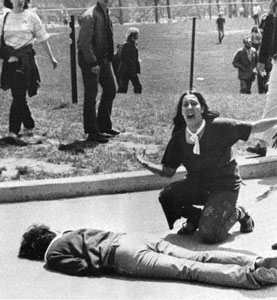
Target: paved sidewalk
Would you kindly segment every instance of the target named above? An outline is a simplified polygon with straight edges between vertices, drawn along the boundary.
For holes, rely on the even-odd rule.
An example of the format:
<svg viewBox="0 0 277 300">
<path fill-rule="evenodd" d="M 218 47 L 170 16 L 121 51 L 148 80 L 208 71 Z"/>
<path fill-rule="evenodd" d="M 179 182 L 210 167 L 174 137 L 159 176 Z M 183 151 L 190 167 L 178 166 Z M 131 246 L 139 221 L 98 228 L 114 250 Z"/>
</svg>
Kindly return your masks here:
<svg viewBox="0 0 277 300">
<path fill-rule="evenodd" d="M 35 200 L 46 200 L 68 198 L 87 196 L 93 195 L 110 194 L 151 190 L 160 189 L 168 183 L 175 181 L 184 177 L 186 173 L 184 168 L 179 168 L 175 176 L 171 178 L 166 178 L 155 175 L 146 170 L 140 171 L 111 174 L 103 174 L 77 177 L 27 181 L 16 181 L 0 182 L 0 203 L 11 203 Z M 237 158 L 240 168 L 240 172 L 243 179 L 257 178 L 261 178 L 273 176 L 277 176 L 277 150 L 273 149 L 269 149 L 269 154 L 265 157 L 258 157 L 254 156 L 242 157 Z"/>
<path fill-rule="evenodd" d="M 226 243 L 215 245 L 206 245 L 200 244 L 196 234 L 191 237 L 180 237 L 175 234 L 181 223 L 177 224 L 173 231 L 168 231 L 164 215 L 157 199 L 159 191 L 151 191 L 110 195 L 93 196 L 80 198 L 48 201 L 35 201 L 22 203 L 0 204 L 0 245 L 1 253 L 0 260 L 1 264 L 0 273 L 0 299 L 86 299 L 109 300 L 160 300 L 167 299 L 171 300 L 228 299 L 232 300 L 267 299 L 276 299 L 277 291 L 277 286 L 265 288 L 257 291 L 252 291 L 219 287 L 188 282 L 149 280 L 138 280 L 121 277 L 106 276 L 98 278 L 79 278 L 48 271 L 43 268 L 43 262 L 37 262 L 18 259 L 17 254 L 21 236 L 27 226 L 35 221 L 46 223 L 59 230 L 74 229 L 82 227 L 92 227 L 118 231 L 135 231 L 150 232 L 164 237 L 176 244 L 196 250 L 209 249 L 219 249 L 229 251 L 277 255 L 277 251 L 271 250 L 271 245 L 277 241 L 277 225 L 276 221 L 277 209 L 276 201 L 277 191 L 268 192 L 270 187 L 277 184 L 277 177 L 246 180 L 242 188 L 240 203 L 248 207 L 255 221 L 256 227 L 254 232 L 250 234 L 239 234 L 239 225 L 235 225 Z"/>
</svg>

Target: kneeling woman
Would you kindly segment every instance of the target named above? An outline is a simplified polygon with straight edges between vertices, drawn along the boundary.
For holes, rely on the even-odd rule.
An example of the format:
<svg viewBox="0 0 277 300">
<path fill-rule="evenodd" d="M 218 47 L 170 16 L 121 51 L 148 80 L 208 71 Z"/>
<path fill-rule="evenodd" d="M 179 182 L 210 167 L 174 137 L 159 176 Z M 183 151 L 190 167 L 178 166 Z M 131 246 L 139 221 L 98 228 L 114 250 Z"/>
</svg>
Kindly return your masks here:
<svg viewBox="0 0 277 300">
<path fill-rule="evenodd" d="M 240 140 L 246 141 L 251 134 L 264 131 L 277 124 L 277 118 L 260 120 L 256 122 L 247 122 L 224 118 L 219 118 L 219 113 L 210 110 L 204 98 L 200 93 L 194 92 L 190 93 L 184 93 L 181 97 L 177 106 L 177 112 L 174 118 L 174 127 L 172 136 L 166 148 L 161 165 L 157 165 L 146 161 L 144 155 L 138 155 L 135 151 L 135 156 L 138 162 L 147 169 L 160 176 L 171 177 L 175 174 L 178 167 L 182 165 L 187 169 L 187 175 L 185 179 L 170 184 L 161 191 L 159 199 L 167 219 L 168 225 L 172 230 L 176 220 L 183 217 L 188 220 L 178 232 L 180 234 L 193 234 L 198 228 L 200 236 L 205 242 L 214 243 L 224 240 L 227 236 L 228 232 L 236 222 L 240 222 L 240 232 L 245 233 L 253 231 L 254 221 L 243 207 L 237 207 L 237 203 L 241 181 L 237 163 L 233 156 L 231 147 Z M 194 206 L 202 206 L 202 209 Z"/>
</svg>

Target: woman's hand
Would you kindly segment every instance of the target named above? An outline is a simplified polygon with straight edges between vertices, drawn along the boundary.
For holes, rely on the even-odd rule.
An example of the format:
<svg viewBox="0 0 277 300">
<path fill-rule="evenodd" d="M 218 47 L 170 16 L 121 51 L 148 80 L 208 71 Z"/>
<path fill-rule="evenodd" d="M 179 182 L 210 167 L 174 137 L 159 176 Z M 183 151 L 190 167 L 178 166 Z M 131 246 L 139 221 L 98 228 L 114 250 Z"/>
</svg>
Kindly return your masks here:
<svg viewBox="0 0 277 300">
<path fill-rule="evenodd" d="M 142 151 L 142 154 L 138 154 L 137 150 L 134 148 L 133 147 L 133 151 L 135 159 L 145 168 L 153 173 L 163 177 L 171 177 L 176 173 L 176 169 L 169 168 L 162 164 L 162 165 L 155 164 L 147 161 L 145 159 L 146 150 L 145 147 Z"/>
<path fill-rule="evenodd" d="M 138 162 L 142 165 L 145 164 L 145 160 L 144 160 L 146 152 L 146 149 L 144 148 L 143 147 L 142 154 L 138 154 L 137 150 L 135 149 L 137 148 L 133 148 L 133 152 L 134 156 L 137 161 Z"/>
</svg>

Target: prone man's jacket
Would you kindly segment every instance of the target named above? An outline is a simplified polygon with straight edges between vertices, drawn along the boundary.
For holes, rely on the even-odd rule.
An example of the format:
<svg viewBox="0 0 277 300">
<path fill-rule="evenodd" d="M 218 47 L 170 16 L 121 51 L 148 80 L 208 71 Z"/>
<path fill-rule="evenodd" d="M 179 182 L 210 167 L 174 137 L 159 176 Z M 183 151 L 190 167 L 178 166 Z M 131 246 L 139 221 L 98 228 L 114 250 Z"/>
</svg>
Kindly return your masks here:
<svg viewBox="0 0 277 300">
<path fill-rule="evenodd" d="M 259 62 L 262 63 L 266 64 L 267 60 L 272 57 L 276 54 L 277 54 L 277 21 L 272 14 L 268 14 L 264 22 L 263 30 L 263 34 L 259 55 Z"/>
<path fill-rule="evenodd" d="M 253 71 L 256 67 L 258 61 L 258 57 L 257 52 L 255 48 L 251 47 L 250 51 L 251 53 L 251 60 L 249 60 L 245 46 L 237 51 L 233 59 L 232 65 L 236 68 L 238 68 L 238 78 L 241 80 L 246 80 L 251 79 L 253 75 Z"/>
<path fill-rule="evenodd" d="M 45 254 L 46 266 L 47 268 L 71 275 L 80 276 L 95 276 L 103 274 L 105 270 L 105 265 L 110 247 L 115 239 L 123 233 L 116 233 L 94 229 L 87 228 L 85 229 L 80 229 L 73 231 L 65 231 L 60 238 L 54 239 L 48 248 Z"/>
<path fill-rule="evenodd" d="M 78 53 L 78 57 L 80 68 L 84 64 L 89 64 L 91 67 L 102 64 L 105 58 L 106 58 L 112 61 L 113 57 L 114 48 L 113 41 L 113 27 L 111 19 L 109 15 L 105 13 L 98 1 L 97 4 L 91 7 L 83 14 L 79 20 L 80 26 L 79 36 L 77 41 Z"/>
</svg>

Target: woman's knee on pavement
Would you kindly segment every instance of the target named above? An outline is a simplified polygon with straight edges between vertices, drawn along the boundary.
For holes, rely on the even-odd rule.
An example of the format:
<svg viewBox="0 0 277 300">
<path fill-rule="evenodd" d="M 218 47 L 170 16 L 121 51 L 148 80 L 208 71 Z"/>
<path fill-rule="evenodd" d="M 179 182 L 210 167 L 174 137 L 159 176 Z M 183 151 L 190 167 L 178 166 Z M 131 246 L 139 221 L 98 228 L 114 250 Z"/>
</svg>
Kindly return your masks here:
<svg viewBox="0 0 277 300">
<path fill-rule="evenodd" d="M 208 217 L 202 215 L 200 219 L 199 226 L 199 235 L 202 241 L 206 243 L 217 243 L 223 240 L 227 237 L 228 233 L 229 232 L 225 232 L 224 227 L 222 223 L 222 221 L 218 215 L 217 217 L 215 213 L 214 215 L 211 215 Z"/>
</svg>

